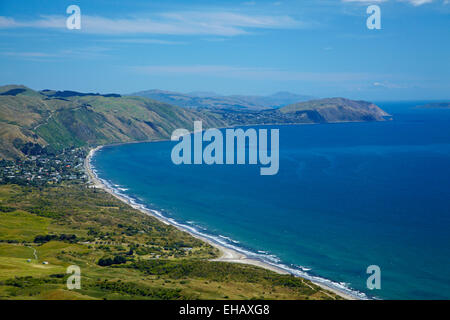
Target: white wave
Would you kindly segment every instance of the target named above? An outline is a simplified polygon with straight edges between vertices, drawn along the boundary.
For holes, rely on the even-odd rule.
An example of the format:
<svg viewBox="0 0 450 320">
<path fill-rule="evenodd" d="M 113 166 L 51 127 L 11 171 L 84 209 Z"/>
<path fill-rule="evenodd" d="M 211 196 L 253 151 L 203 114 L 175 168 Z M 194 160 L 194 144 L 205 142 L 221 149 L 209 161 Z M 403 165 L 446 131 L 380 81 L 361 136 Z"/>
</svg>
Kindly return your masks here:
<svg viewBox="0 0 450 320">
<path fill-rule="evenodd" d="M 220 237 L 230 242 L 238 244 L 239 243 L 241 242 L 238 242 L 240 241 L 234 240 L 232 238 L 225 236 L 221 235 L 217 235 Z"/>
<path fill-rule="evenodd" d="M 322 284 L 328 287 L 332 288 L 358 299 L 369 299 L 365 293 L 350 288 L 347 283 L 341 282 L 335 282 L 331 280 L 307 273 L 312 269 L 299 266 L 288 266 L 285 264 L 281 263 L 281 259 L 274 255 L 262 250 L 256 252 L 246 249 L 241 246 L 236 246 L 240 242 L 228 237 L 221 235 L 216 236 L 208 233 L 199 231 L 198 228 L 207 231 L 204 227 L 185 224 L 179 222 L 172 218 L 169 218 L 165 216 L 158 210 L 148 208 L 143 204 L 137 203 L 135 199 L 123 193 L 119 189 L 115 188 L 106 180 L 99 178 L 91 165 L 91 169 L 97 178 L 114 193 L 125 199 L 132 204 L 134 208 L 143 210 L 145 212 L 158 218 L 167 224 L 170 224 L 216 243 L 245 255 L 249 258 L 261 261 L 272 266 L 283 270 L 295 276 L 301 277 L 316 283 Z"/>
<path fill-rule="evenodd" d="M 305 272 L 313 270 L 310 268 L 301 267 L 300 266 L 301 270 L 305 271 Z"/>
</svg>

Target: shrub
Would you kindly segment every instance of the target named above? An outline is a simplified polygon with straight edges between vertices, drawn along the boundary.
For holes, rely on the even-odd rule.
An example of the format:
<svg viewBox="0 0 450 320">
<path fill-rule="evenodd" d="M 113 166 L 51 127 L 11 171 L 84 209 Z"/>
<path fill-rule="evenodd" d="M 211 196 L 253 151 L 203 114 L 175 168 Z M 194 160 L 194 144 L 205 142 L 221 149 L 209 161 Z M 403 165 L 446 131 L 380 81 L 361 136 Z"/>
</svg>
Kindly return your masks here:
<svg viewBox="0 0 450 320">
<path fill-rule="evenodd" d="M 99 259 L 98 264 L 100 266 L 108 266 L 120 264 L 123 264 L 127 262 L 127 260 L 125 257 L 121 256 L 116 256 L 113 258 L 103 258 Z"/>
</svg>

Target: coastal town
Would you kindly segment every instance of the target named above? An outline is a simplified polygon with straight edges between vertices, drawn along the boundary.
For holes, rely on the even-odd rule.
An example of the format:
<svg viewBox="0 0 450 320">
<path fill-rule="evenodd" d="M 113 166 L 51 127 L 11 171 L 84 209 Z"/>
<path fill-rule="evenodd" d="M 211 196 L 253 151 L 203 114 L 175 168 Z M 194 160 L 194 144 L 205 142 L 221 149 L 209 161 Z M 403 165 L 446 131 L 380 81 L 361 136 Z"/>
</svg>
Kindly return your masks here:
<svg viewBox="0 0 450 320">
<path fill-rule="evenodd" d="M 38 186 L 58 184 L 64 181 L 81 182 L 87 181 L 87 177 L 84 171 L 83 165 L 87 152 L 85 148 L 69 148 L 57 154 L 51 154 L 43 153 L 35 155 L 27 155 L 25 159 L 8 160 L 0 159 L 0 184 L 4 184 L 13 183 L 11 184 Z"/>
</svg>

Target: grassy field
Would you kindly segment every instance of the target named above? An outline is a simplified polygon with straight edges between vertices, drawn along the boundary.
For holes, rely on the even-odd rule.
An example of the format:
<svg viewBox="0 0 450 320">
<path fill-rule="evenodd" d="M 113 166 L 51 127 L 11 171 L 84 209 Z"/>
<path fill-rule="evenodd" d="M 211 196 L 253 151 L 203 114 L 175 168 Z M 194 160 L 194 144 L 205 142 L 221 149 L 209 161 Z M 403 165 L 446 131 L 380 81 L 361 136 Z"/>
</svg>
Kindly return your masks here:
<svg viewBox="0 0 450 320">
<path fill-rule="evenodd" d="M 209 245 L 128 206 L 102 191 L 95 190 L 82 185 L 67 185 L 39 188 L 10 185 L 0 185 L 0 299 L 340 299 L 335 294 L 327 292 L 306 280 L 276 273 L 255 266 L 208 261 L 218 256 L 218 251 Z M 81 290 L 68 290 L 66 284 L 67 277 L 66 270 L 71 264 L 81 267 Z M 120 256 L 124 263 L 102 266 L 98 264 L 100 259 L 113 259 Z"/>
</svg>

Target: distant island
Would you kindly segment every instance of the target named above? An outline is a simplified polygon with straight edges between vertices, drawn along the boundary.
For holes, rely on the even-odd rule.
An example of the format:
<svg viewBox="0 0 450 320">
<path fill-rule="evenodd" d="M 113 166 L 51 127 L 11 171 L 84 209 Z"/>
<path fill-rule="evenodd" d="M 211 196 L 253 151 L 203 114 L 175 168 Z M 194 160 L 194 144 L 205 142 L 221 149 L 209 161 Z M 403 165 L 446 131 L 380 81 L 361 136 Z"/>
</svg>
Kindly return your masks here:
<svg viewBox="0 0 450 320">
<path fill-rule="evenodd" d="M 434 103 L 429 103 L 422 105 L 417 106 L 417 108 L 422 108 L 431 109 L 435 108 L 442 109 L 450 108 L 450 102 L 436 102 Z"/>
<path fill-rule="evenodd" d="M 173 131 L 178 128 L 187 128 L 192 130 L 194 120 L 202 120 L 205 128 L 212 127 L 218 128 L 245 125 L 290 124 L 371 121 L 383 121 L 390 116 L 377 106 L 369 102 L 351 100 L 343 98 L 331 98 L 297 102 L 280 107 L 269 107 L 267 103 L 259 105 L 256 98 L 252 98 L 254 102 L 253 107 L 244 108 L 222 104 L 208 107 L 201 106 L 187 107 L 182 104 L 174 105 L 158 100 L 157 95 L 152 99 L 140 96 L 124 96 L 117 94 L 82 93 L 73 91 L 62 91 L 48 90 L 36 91 L 21 85 L 8 85 L 0 87 L 0 137 L 2 141 L 0 148 L 0 159 L 16 159 L 41 152 L 59 153 L 66 148 L 103 145 L 107 144 L 142 141 L 150 141 L 168 139 Z M 279 93 L 268 100 L 286 103 L 290 99 L 301 99 L 301 97 L 286 93 Z M 204 92 L 196 95 L 205 96 Z M 246 101 L 252 100 L 247 96 Z"/>
</svg>

